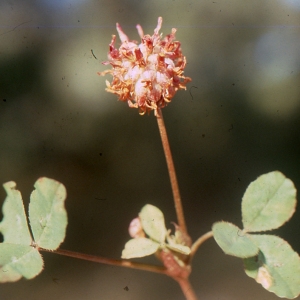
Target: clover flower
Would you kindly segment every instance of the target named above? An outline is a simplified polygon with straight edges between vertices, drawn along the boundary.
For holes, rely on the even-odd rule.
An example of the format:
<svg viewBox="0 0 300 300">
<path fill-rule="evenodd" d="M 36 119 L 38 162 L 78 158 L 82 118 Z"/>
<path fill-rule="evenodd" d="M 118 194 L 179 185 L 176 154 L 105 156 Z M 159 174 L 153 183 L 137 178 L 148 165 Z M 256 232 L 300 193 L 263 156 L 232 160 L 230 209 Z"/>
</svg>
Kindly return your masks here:
<svg viewBox="0 0 300 300">
<path fill-rule="evenodd" d="M 144 35 L 142 27 L 138 24 L 136 27 L 141 40 L 140 44 L 129 39 L 117 22 L 116 26 L 119 36 L 122 43 L 119 49 L 114 47 L 116 36 L 112 35 L 108 57 L 109 61 L 103 62 L 104 65 L 111 65 L 112 69 L 97 73 L 100 75 L 112 74 L 113 78 L 111 83 L 106 80 L 107 91 L 118 95 L 120 100 L 128 103 L 129 107 L 138 108 L 141 115 L 154 110 L 155 115 L 157 115 L 157 108 L 163 108 L 172 99 L 178 89 L 186 89 L 186 84 L 192 79 L 183 75 L 183 71 L 186 65 L 186 59 L 182 54 L 179 41 L 174 41 L 175 37 L 176 29 L 172 29 L 171 33 L 162 39 L 162 34 L 158 34 L 162 24 L 162 17 L 159 17 L 157 26 L 152 36 L 148 35 Z"/>
</svg>

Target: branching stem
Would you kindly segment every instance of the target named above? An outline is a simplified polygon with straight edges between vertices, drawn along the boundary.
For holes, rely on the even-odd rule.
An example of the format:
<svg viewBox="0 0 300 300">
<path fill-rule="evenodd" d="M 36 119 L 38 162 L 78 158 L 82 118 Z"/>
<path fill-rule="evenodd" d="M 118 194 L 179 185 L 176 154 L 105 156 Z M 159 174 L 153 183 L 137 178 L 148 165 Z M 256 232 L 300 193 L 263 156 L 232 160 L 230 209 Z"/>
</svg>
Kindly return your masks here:
<svg viewBox="0 0 300 300">
<path fill-rule="evenodd" d="M 173 195 L 176 213 L 177 215 L 178 223 L 182 232 L 186 234 L 187 234 L 187 230 L 184 216 L 182 204 L 178 185 L 175 169 L 173 161 L 170 147 L 166 130 L 161 109 L 157 109 L 157 121 L 161 138 L 168 169 Z"/>
<path fill-rule="evenodd" d="M 52 251 L 41 248 L 39 248 L 40 251 L 44 251 L 75 258 L 93 262 L 136 269 L 140 270 L 149 271 L 169 276 L 178 282 L 187 300 L 197 300 L 196 295 L 188 279 L 189 278 L 179 278 L 172 276 L 168 269 L 162 266 L 158 266 L 145 264 L 124 260 L 113 259 L 86 254 L 65 250 L 59 249 Z M 157 121 L 161 138 L 169 174 L 170 178 L 176 212 L 179 226 L 181 231 L 188 236 L 187 231 L 183 210 L 179 189 L 174 165 L 171 152 L 166 130 L 161 110 L 157 108 Z M 196 251 L 201 244 L 207 239 L 212 236 L 209 232 L 197 240 L 192 247 L 192 255 Z"/>
</svg>

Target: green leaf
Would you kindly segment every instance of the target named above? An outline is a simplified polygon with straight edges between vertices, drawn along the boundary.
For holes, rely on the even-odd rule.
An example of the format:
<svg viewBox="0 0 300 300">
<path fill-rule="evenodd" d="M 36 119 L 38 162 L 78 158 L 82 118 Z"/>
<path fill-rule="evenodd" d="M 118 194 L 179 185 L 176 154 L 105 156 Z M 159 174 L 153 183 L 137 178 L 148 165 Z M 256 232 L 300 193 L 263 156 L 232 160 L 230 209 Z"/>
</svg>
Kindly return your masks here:
<svg viewBox="0 0 300 300">
<path fill-rule="evenodd" d="M 38 275 L 42 271 L 43 267 L 43 260 L 38 250 L 30 246 L 24 245 L 19 245 L 7 243 L 0 243 L 0 282 L 11 282 L 19 280 L 22 276 L 27 279 L 31 279 Z"/>
<path fill-rule="evenodd" d="M 257 232 L 275 229 L 281 226 L 288 221 L 295 211 L 296 201 L 296 190 L 292 181 L 286 178 L 282 173 L 275 171 L 261 176 L 249 185 L 242 199 L 242 219 L 245 230 L 249 232 Z"/>
<path fill-rule="evenodd" d="M 257 246 L 249 238 L 249 236 L 236 226 L 234 224 L 227 222 L 218 222 L 214 223 L 212 229 L 214 237 L 217 243 L 226 254 L 238 257 L 244 258 L 253 256 L 257 254 L 259 250 Z"/>
<path fill-rule="evenodd" d="M 280 238 L 272 235 L 250 235 L 254 243 L 259 247 L 260 251 L 257 256 L 245 259 L 244 260 L 245 271 L 248 276 L 253 278 L 267 290 L 276 294 L 277 296 L 292 299 L 296 297 L 300 294 L 300 260 L 299 256 L 291 247 L 287 242 Z"/>
<path fill-rule="evenodd" d="M 171 243 L 173 244 L 168 243 L 170 244 L 165 244 L 165 246 L 173 251 L 186 255 L 189 255 L 191 253 L 191 249 L 189 247 L 179 244 Z"/>
<path fill-rule="evenodd" d="M 19 191 L 15 189 L 16 187 L 16 183 L 12 181 L 6 183 L 3 185 L 7 195 L 2 208 L 3 215 L 3 219 L 0 225 L 0 230 L 3 235 L 5 244 L 6 243 L 21 244 L 30 246 L 32 239 L 27 223 L 27 220 L 21 195 Z"/>
<path fill-rule="evenodd" d="M 165 244 L 166 247 L 174 251 L 185 255 L 189 255 L 191 252 L 191 251 L 190 247 L 178 243 L 178 239 L 179 241 L 181 237 L 177 230 L 175 233 L 175 237 L 174 235 L 170 235 L 170 230 L 167 235 L 167 244 Z"/>
<path fill-rule="evenodd" d="M 66 190 L 63 184 L 55 180 L 44 177 L 37 180 L 34 186 L 35 188 L 31 195 L 31 200 L 29 206 L 29 219 L 35 242 L 40 247 L 50 250 L 56 250 L 65 238 L 67 222 L 67 214 L 64 206 L 64 202 L 66 198 Z"/>
<path fill-rule="evenodd" d="M 167 232 L 167 230 L 165 227 L 164 215 L 163 214 L 158 208 L 152 205 L 148 204 L 142 208 L 142 209 L 139 215 L 143 229 L 148 236 L 159 243 L 164 243 Z"/>
<path fill-rule="evenodd" d="M 136 238 L 129 240 L 125 245 L 125 247 L 122 252 L 122 256 L 120 256 L 124 259 L 127 259 L 141 257 L 147 256 L 153 254 L 158 250 L 159 246 L 159 244 L 150 239 L 146 238 Z"/>
</svg>

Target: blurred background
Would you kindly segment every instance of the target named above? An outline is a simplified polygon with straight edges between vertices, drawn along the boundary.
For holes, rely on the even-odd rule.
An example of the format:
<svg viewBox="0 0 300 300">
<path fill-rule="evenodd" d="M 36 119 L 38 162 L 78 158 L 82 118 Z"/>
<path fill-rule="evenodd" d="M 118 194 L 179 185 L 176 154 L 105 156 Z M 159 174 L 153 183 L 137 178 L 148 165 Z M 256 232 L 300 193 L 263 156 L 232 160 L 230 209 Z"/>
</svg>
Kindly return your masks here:
<svg viewBox="0 0 300 300">
<path fill-rule="evenodd" d="M 107 59 L 108 46 L 112 34 L 116 34 L 115 23 L 119 22 L 130 39 L 139 40 L 135 25 L 141 24 L 145 33 L 152 34 L 159 16 L 163 17 L 162 34 L 169 34 L 173 27 L 177 28 L 176 39 L 180 41 L 188 63 L 184 74 L 194 80 L 188 84 L 187 91 L 179 91 L 170 105 L 163 111 L 181 191 L 189 232 L 194 240 L 211 229 L 213 223 L 220 220 L 230 221 L 241 227 L 240 201 L 248 184 L 262 174 L 279 169 L 300 188 L 300 37 L 300 5 L 298 0 L 241 1 L 237 0 L 194 1 L 166 0 L 155 1 L 77 0 L 0 0 L 0 184 L 14 179 L 22 193 L 26 207 L 35 181 L 42 175 L 58 180 L 66 186 L 68 194 L 66 205 L 69 220 L 66 239 L 60 248 L 112 258 L 120 258 L 122 249 L 129 236 L 127 230 L 129 223 L 146 203 L 156 205 L 164 212 L 167 228 L 173 228 L 171 222 L 176 220 L 168 174 L 154 114 L 140 116 L 137 110 L 128 108 L 126 103 L 118 102 L 116 96 L 105 92 L 105 79 L 111 80 L 111 76 L 101 77 L 96 73 L 107 68 L 100 63 Z M 114 299 L 185 299 L 179 286 L 168 277 L 140 271 L 82 261 L 44 252 L 45 270 L 35 279 L 0 285 L 1 299 L 42 299 L 47 300 Z M 239 299 L 279 299 L 244 274 L 242 260 L 224 255 L 212 238 L 199 249 L 193 263 L 191 281 L 200 299 L 212 300 Z M 299 232 L 300 214 L 299 210 L 288 223 L 275 233 L 287 240 L 296 251 L 300 252 Z M 0 193 L 1 201 L 6 197 L 3 189 Z M 141 260 L 156 263 L 153 258 Z"/>
</svg>

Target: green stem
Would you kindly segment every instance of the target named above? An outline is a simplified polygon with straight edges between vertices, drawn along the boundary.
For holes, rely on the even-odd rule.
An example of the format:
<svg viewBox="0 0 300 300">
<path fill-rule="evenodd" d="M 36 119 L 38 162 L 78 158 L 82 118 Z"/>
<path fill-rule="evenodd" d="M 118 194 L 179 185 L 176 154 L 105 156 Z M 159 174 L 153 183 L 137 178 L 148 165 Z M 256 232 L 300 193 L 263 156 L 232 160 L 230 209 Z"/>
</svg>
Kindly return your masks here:
<svg viewBox="0 0 300 300">
<path fill-rule="evenodd" d="M 187 230 L 184 216 L 182 204 L 178 185 L 175 169 L 173 161 L 170 147 L 166 130 L 161 109 L 160 110 L 158 107 L 156 117 L 157 115 L 157 121 L 161 138 L 165 156 L 167 164 L 173 195 L 176 213 L 177 214 L 178 224 L 180 228 L 183 233 L 187 234 Z"/>
<path fill-rule="evenodd" d="M 195 241 L 191 247 L 190 259 L 192 259 L 198 249 L 201 245 L 203 243 L 210 238 L 213 237 L 213 233 L 214 232 L 210 231 L 206 233 L 200 237 Z"/>
</svg>

